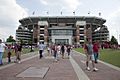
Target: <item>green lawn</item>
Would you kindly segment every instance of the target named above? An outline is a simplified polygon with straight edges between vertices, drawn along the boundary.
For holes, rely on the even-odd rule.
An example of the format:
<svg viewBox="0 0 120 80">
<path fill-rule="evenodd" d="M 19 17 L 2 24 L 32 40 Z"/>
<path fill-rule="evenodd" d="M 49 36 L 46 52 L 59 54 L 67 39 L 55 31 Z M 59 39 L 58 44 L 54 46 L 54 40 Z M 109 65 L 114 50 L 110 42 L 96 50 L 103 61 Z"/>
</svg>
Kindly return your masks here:
<svg viewBox="0 0 120 80">
<path fill-rule="evenodd" d="M 21 53 L 23 54 L 30 53 L 30 50 L 32 49 L 28 48 L 23 48 Z M 6 50 L 3 56 L 3 58 L 6 58 L 7 56 L 7 52 Z M 14 55 L 15 57 L 15 54 L 13 50 L 11 52 L 13 57 Z M 38 48 L 34 48 L 34 51 L 38 51 Z"/>
<path fill-rule="evenodd" d="M 114 65 L 120 67 L 120 50 L 108 49 L 102 49 L 104 50 L 100 50 L 100 54 L 99 59 L 106 62 Z M 82 48 L 78 48 L 74 50 L 81 52 L 82 53 L 83 53 L 83 49 Z"/>
</svg>

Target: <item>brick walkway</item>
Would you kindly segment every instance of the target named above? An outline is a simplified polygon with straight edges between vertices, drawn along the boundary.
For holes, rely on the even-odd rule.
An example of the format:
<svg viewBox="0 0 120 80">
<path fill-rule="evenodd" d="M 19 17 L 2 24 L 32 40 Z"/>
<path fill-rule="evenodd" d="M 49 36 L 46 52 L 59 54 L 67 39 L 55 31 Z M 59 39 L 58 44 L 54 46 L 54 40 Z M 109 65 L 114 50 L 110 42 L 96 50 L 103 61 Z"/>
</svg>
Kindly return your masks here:
<svg viewBox="0 0 120 80">
<path fill-rule="evenodd" d="M 74 52 L 73 52 L 72 56 L 74 59 L 82 69 L 87 75 L 90 79 L 91 80 L 120 80 L 120 71 L 118 71 L 104 64 L 99 62 L 100 63 L 96 64 L 96 67 L 100 70 L 96 72 L 88 71 L 86 70 L 85 61 L 86 60 L 85 56 L 82 55 L 78 53 Z M 90 62 L 89 66 L 92 67 L 91 63 Z"/>
<path fill-rule="evenodd" d="M 52 58 L 47 58 L 39 59 L 38 56 L 39 55 L 33 54 L 37 52 L 35 52 L 33 53 L 22 57 L 23 61 L 23 62 L 19 64 L 13 63 L 12 63 L 13 65 L 10 64 L 2 66 L 0 66 L 1 70 L 0 68 L 0 80 L 80 80 L 77 78 L 79 78 L 76 73 L 70 61 L 70 59 L 63 59 L 59 58 L 61 59 L 56 63 Z M 72 55 L 72 57 L 75 61 L 90 79 L 91 80 L 120 80 L 120 71 L 118 71 L 107 66 L 101 63 L 98 63 L 97 66 L 99 69 L 99 71 L 98 72 L 86 71 L 85 68 L 85 58 L 84 56 L 73 51 L 72 52 L 71 57 Z M 49 69 L 47 73 L 44 78 L 38 78 L 32 77 L 34 78 L 28 78 L 30 77 L 26 78 L 16 77 L 18 74 L 24 71 L 30 67 L 49 67 Z M 28 59 L 26 58 L 31 57 L 33 58 Z M 6 67 L 7 65 L 8 67 Z M 27 60 L 24 60 L 25 59 Z M 8 65 L 9 65 L 11 65 L 9 66 Z M 4 68 L 1 68 L 2 67 Z"/>
<path fill-rule="evenodd" d="M 70 59 L 59 59 L 61 60 L 56 63 L 52 58 L 45 59 L 47 58 L 39 59 L 38 56 L 36 57 L 26 61 L 23 61 L 23 62 L 19 64 L 15 64 L 11 66 L 0 70 L 0 80 L 78 80 L 77 75 L 76 75 L 72 66 L 69 60 Z M 17 75 L 25 70 L 29 68 L 30 67 L 47 67 L 51 68 L 49 70 L 43 79 L 39 78 L 19 78 L 15 76 Z"/>
</svg>

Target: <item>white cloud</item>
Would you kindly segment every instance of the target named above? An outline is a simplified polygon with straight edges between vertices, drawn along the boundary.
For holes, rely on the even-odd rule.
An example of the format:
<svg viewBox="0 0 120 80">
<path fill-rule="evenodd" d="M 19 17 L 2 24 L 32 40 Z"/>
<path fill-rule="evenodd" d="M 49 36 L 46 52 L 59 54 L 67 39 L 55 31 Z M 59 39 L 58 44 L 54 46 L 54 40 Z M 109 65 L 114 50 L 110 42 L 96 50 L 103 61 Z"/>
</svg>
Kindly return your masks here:
<svg viewBox="0 0 120 80">
<path fill-rule="evenodd" d="M 5 39 L 10 35 L 16 36 L 15 35 L 15 31 L 19 24 L 19 19 L 20 19 L 28 15 L 26 11 L 27 10 L 23 8 L 16 3 L 16 0 L 0 0 L 0 38 L 5 38 Z"/>
<path fill-rule="evenodd" d="M 47 5 L 48 4 L 47 1 L 43 0 L 40 0 L 40 1 L 42 4 Z"/>
<path fill-rule="evenodd" d="M 110 36 L 112 36 L 112 35 L 116 37 L 117 38 L 119 43 L 120 43 L 120 36 L 119 38 L 120 32 L 120 7 L 119 9 L 112 13 L 108 16 L 106 25 L 107 25 L 110 32 Z"/>
<path fill-rule="evenodd" d="M 82 4 L 79 0 L 65 0 L 65 3 L 68 8 L 72 10 L 76 10 L 78 7 L 78 6 Z"/>
<path fill-rule="evenodd" d="M 81 0 L 56 0 L 58 1 L 54 0 L 40 0 L 41 3 L 49 7 L 58 9 L 61 8 L 59 9 L 64 9 L 68 11 L 73 11 L 77 9 L 79 5 L 83 4 L 79 1 Z"/>
</svg>

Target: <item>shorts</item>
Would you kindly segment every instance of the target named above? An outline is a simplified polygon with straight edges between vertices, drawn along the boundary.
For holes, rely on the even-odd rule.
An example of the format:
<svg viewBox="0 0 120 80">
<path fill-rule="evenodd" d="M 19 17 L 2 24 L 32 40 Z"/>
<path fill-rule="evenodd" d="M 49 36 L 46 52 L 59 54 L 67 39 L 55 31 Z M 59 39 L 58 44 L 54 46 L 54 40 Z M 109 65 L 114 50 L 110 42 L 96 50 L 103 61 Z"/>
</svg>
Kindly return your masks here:
<svg viewBox="0 0 120 80">
<path fill-rule="evenodd" d="M 87 61 L 91 61 L 89 60 L 94 61 L 95 60 L 94 55 L 95 54 L 86 54 L 87 58 Z"/>
</svg>

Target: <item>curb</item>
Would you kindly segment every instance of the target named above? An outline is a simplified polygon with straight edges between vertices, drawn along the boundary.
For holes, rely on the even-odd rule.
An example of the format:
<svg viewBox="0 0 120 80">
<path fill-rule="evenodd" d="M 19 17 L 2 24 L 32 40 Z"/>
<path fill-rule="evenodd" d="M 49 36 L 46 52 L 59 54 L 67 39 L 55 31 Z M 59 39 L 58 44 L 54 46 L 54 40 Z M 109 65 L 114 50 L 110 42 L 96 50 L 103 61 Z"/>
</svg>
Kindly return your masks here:
<svg viewBox="0 0 120 80">
<path fill-rule="evenodd" d="M 97 60 L 100 62 L 114 69 L 118 71 L 120 71 L 120 68 L 111 64 L 108 63 L 100 60 Z M 73 50 L 74 52 L 79 53 L 84 56 L 86 55 L 84 54 L 83 54 L 77 51 Z"/>
</svg>

